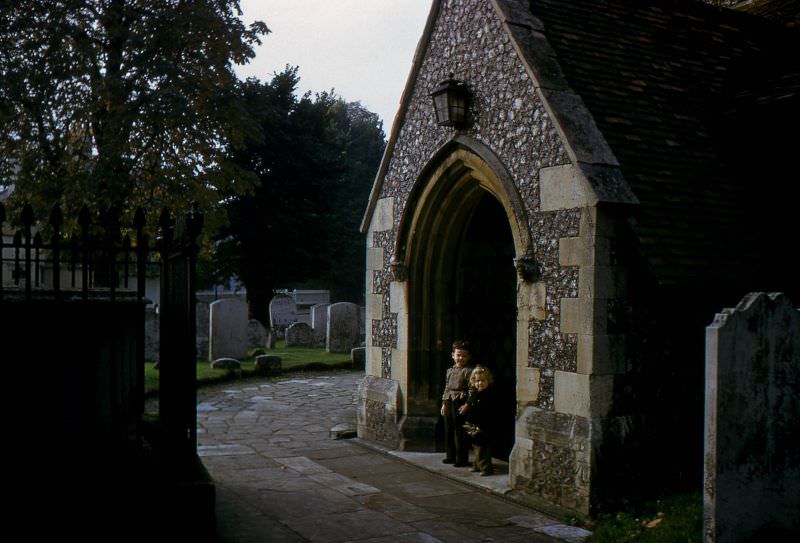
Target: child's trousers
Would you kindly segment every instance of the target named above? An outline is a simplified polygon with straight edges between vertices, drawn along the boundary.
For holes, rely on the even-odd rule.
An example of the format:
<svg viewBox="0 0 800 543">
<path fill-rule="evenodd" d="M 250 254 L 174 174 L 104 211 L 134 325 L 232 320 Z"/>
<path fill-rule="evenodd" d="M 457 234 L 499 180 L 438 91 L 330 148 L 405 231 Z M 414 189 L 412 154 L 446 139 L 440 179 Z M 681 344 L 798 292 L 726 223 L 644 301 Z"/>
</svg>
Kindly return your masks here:
<svg viewBox="0 0 800 543">
<path fill-rule="evenodd" d="M 488 445 L 481 445 L 475 444 L 473 450 L 474 453 L 473 464 L 475 468 L 482 473 L 488 475 L 493 473 L 492 458 L 490 449 Z"/>
<path fill-rule="evenodd" d="M 447 399 L 445 403 L 444 432 L 445 434 L 445 460 L 453 462 L 458 465 L 468 465 L 469 461 L 469 454 L 470 442 L 463 429 L 465 418 L 458 414 L 458 408 L 465 402 L 451 400 Z"/>
</svg>

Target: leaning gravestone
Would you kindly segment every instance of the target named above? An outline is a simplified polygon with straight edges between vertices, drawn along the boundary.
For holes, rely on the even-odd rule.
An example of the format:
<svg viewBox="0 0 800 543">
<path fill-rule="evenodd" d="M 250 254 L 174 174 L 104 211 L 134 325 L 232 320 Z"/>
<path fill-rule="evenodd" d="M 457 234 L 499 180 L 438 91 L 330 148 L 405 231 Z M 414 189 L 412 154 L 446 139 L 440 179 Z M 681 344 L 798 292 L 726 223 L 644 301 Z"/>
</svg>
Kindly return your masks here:
<svg viewBox="0 0 800 543">
<path fill-rule="evenodd" d="M 326 349 L 329 352 L 344 353 L 349 353 L 352 348 L 359 346 L 360 336 L 360 329 L 359 306 L 355 304 L 347 302 L 334 303 L 328 307 L 328 315 Z"/>
<path fill-rule="evenodd" d="M 311 324 L 314 335 L 314 341 L 316 346 L 325 346 L 327 330 L 327 320 L 329 303 L 320 303 L 311 307 Z"/>
<path fill-rule="evenodd" d="M 209 347 L 209 362 L 221 358 L 231 358 L 240 359 L 246 357 L 248 346 L 247 328 L 248 318 L 248 310 L 247 305 L 244 301 L 234 298 L 218 300 L 210 304 Z"/>
<path fill-rule="evenodd" d="M 270 323 L 273 331 L 279 339 L 284 337 L 285 331 L 289 326 L 297 321 L 297 309 L 295 301 L 291 296 L 284 294 L 277 294 L 271 300 L 269 306 Z"/>
<path fill-rule="evenodd" d="M 308 324 L 301 322 L 296 322 L 288 327 L 285 332 L 285 344 L 287 347 L 294 346 L 310 347 L 314 344 L 313 337 L 313 330 Z"/>
<path fill-rule="evenodd" d="M 145 360 L 156 362 L 159 360 L 160 346 L 159 340 L 160 334 L 160 325 L 159 316 L 154 308 L 149 307 L 145 309 Z"/>
<path fill-rule="evenodd" d="M 734 543 L 756 541 L 800 541 L 800 436 L 800 393 L 800 313 L 784 294 L 750 293 L 735 308 L 723 310 L 706 329 L 706 400 L 704 496 L 704 527 L 706 543 Z"/>
<path fill-rule="evenodd" d="M 209 305 L 209 301 L 196 301 L 196 351 L 200 357 L 203 353 L 208 353 L 209 343 L 210 311 Z"/>
<path fill-rule="evenodd" d="M 265 349 L 267 342 L 267 334 L 266 329 L 260 321 L 256 319 L 250 319 L 247 324 L 248 347 L 252 349 L 256 349 L 258 348 Z"/>
</svg>

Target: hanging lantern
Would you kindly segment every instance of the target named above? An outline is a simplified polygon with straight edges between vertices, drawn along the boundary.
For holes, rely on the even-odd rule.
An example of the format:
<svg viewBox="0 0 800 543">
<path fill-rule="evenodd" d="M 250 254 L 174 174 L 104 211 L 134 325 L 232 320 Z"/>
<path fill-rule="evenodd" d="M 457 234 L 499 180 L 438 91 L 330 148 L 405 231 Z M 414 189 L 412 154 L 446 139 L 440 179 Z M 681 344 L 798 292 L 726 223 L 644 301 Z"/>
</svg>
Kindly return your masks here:
<svg viewBox="0 0 800 543">
<path fill-rule="evenodd" d="M 466 124 L 468 103 L 468 92 L 466 84 L 453 78 L 451 73 L 451 77 L 441 82 L 433 91 L 430 95 L 433 100 L 437 123 L 441 126 L 462 127 Z"/>
</svg>

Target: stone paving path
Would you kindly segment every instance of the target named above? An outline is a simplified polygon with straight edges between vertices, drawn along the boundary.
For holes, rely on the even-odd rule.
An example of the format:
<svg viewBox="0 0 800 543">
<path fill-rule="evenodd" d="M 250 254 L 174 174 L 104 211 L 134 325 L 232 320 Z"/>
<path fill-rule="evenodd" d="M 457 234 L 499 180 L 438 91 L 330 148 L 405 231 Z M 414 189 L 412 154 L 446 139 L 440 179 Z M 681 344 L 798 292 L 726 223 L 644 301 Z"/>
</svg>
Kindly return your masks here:
<svg viewBox="0 0 800 543">
<path fill-rule="evenodd" d="M 468 469 L 437 465 L 438 474 L 423 466 L 431 463 L 432 455 L 394 455 L 353 439 L 332 439 L 331 428 L 355 424 L 355 395 L 362 372 L 336 371 L 316 373 L 301 373 L 274 379 L 222 385 L 198 389 L 198 453 L 216 484 L 218 537 L 222 542 L 426 542 L 514 542 L 543 543 L 564 541 L 580 543 L 589 532 L 562 524 L 531 509 L 488 494 L 487 490 L 442 475 L 442 468 L 467 473 Z"/>
</svg>

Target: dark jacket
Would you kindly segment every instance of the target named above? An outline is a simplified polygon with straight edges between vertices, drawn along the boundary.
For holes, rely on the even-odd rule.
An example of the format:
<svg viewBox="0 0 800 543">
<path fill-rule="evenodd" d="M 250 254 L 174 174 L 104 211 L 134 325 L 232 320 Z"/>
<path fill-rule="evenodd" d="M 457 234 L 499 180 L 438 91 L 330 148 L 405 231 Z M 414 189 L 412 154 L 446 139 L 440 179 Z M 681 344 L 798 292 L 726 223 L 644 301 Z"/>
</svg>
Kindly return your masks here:
<svg viewBox="0 0 800 543">
<path fill-rule="evenodd" d="M 496 429 L 498 421 L 497 416 L 497 407 L 496 394 L 494 385 L 490 385 L 482 391 L 472 388 L 470 390 L 468 401 L 467 421 L 480 428 L 482 434 L 476 439 L 472 439 L 478 444 L 484 443 L 488 444 L 491 441 Z"/>
</svg>

